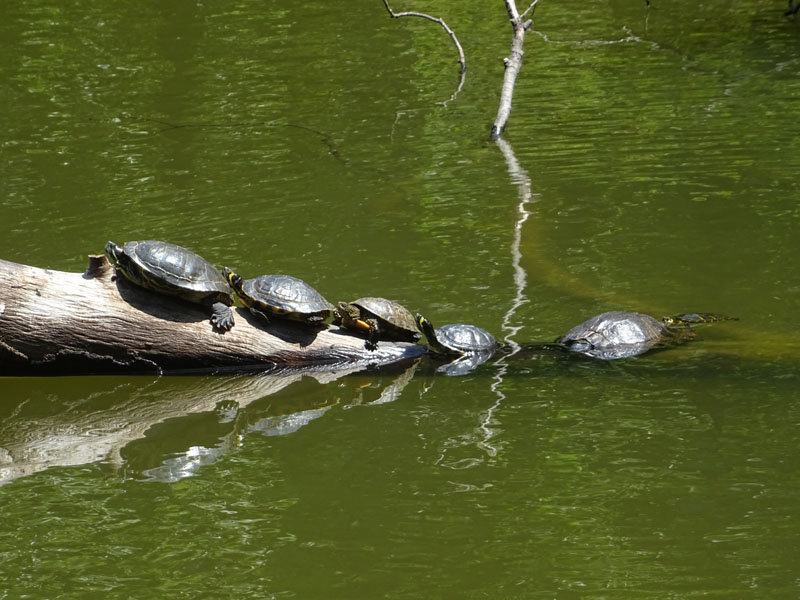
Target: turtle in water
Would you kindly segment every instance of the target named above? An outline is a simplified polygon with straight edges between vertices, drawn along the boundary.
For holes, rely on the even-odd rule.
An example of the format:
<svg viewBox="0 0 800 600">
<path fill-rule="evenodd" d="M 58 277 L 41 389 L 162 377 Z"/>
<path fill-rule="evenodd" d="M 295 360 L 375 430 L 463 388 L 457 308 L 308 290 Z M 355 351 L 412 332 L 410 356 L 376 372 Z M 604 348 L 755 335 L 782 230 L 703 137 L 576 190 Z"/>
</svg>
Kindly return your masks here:
<svg viewBox="0 0 800 600">
<path fill-rule="evenodd" d="M 425 336 L 431 350 L 439 354 L 452 355 L 462 355 L 493 350 L 497 345 L 495 338 L 487 331 L 477 326 L 465 324 L 450 324 L 435 328 L 429 320 L 418 313 L 415 319 L 418 326 Z"/>
<path fill-rule="evenodd" d="M 653 348 L 679 344 L 695 337 L 696 333 L 689 326 L 693 324 L 735 319 L 736 318 L 710 313 L 687 313 L 664 318 L 660 321 L 649 315 L 635 312 L 619 311 L 610 311 L 593 317 L 571 329 L 555 341 L 571 351 L 578 352 L 591 357 L 606 360 L 632 357 L 643 353 Z"/>
<path fill-rule="evenodd" d="M 470 371 L 490 358 L 497 347 L 497 341 L 489 332 L 477 326 L 466 324 L 448 324 L 437 328 L 424 316 L 417 314 L 415 318 L 418 327 L 426 337 L 430 350 L 434 353 L 456 359 L 438 369 L 448 375 L 462 375 Z"/>
<path fill-rule="evenodd" d="M 223 275 L 233 289 L 252 313 L 262 317 L 268 321 L 272 316 L 312 324 L 318 324 L 328 318 L 334 308 L 317 290 L 302 280 L 288 275 L 265 275 L 246 280 L 228 268 L 223 268 Z"/>
<path fill-rule="evenodd" d="M 135 284 L 149 290 L 181 298 L 188 301 L 205 306 L 212 312 L 210 322 L 215 328 L 224 332 L 231 329 L 234 324 L 234 317 L 230 307 L 233 303 L 233 296 L 230 287 L 221 273 L 209 262 L 186 248 L 165 242 L 152 240 L 126 242 L 122 247 L 110 241 L 106 244 L 105 251 L 110 263 L 115 267 L 116 271 Z"/>
<path fill-rule="evenodd" d="M 421 336 L 413 316 L 405 307 L 394 301 L 377 297 L 364 297 L 351 302 L 339 302 L 335 312 L 335 322 L 345 328 L 364 331 L 368 332 L 368 338 L 365 345 L 368 350 L 376 350 L 378 339 L 388 339 L 412 342 L 419 340 Z"/>
</svg>

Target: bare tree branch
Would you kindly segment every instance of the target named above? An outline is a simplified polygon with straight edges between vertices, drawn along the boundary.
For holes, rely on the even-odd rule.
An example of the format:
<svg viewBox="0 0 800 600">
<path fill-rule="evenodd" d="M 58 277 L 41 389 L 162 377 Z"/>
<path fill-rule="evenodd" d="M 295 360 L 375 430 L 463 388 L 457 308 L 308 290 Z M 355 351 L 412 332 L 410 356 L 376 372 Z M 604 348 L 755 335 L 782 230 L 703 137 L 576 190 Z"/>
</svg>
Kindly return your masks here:
<svg viewBox="0 0 800 600">
<path fill-rule="evenodd" d="M 463 49 L 454 32 L 445 22 L 443 19 L 437 18 L 423 13 L 407 11 L 405 12 L 395 13 L 388 4 L 388 0 L 383 0 L 384 5 L 391 17 L 391 18 L 412 17 L 417 17 L 429 20 L 439 24 L 446 32 L 450 37 L 458 51 L 460 67 L 460 80 L 457 89 L 449 100 L 453 100 L 460 91 L 464 85 L 466 66 L 466 61 Z"/>
<path fill-rule="evenodd" d="M 532 20 L 524 20 L 528 13 L 532 16 L 538 0 L 534 0 L 521 16 L 518 11 L 514 0 L 505 0 L 506 7 L 514 32 L 509 56 L 504 59 L 505 71 L 498 112 L 490 134 L 491 140 L 497 140 L 502 134 L 510 114 L 515 82 L 522 64 L 524 37 L 527 30 L 532 25 Z"/>
<path fill-rule="evenodd" d="M 534 0 L 528 8 L 520 15 L 520 19 L 525 19 L 530 12 L 532 15 L 538 2 L 538 0 Z"/>
</svg>

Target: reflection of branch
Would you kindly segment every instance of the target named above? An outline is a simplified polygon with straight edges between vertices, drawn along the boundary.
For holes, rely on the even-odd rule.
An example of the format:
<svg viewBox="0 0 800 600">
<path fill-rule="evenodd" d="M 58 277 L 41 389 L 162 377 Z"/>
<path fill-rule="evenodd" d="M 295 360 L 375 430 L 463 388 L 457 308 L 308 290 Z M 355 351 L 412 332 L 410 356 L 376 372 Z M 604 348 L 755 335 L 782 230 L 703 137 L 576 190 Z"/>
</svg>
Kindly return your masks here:
<svg viewBox="0 0 800 600">
<path fill-rule="evenodd" d="M 509 356 L 519 350 L 519 346 L 511 337 L 521 329 L 520 325 L 515 327 L 510 325 L 513 315 L 519 307 L 528 302 L 525 292 L 527 277 L 525 270 L 521 265 L 522 254 L 521 245 L 522 228 L 530 213 L 526 207 L 532 198 L 531 183 L 530 177 L 518 162 L 511 146 L 508 142 L 502 139 L 497 139 L 496 142 L 506 161 L 511 180 L 519 189 L 519 203 L 517 209 L 517 216 L 511 248 L 511 259 L 514 272 L 515 296 L 503 320 L 503 329 L 509 332 L 505 339 L 512 347 L 512 352 Z"/>
<path fill-rule="evenodd" d="M 387 0 L 383 0 L 384 5 L 392 18 L 409 17 L 407 16 L 423 18 L 439 24 L 447 33 L 451 38 L 459 54 L 459 62 L 461 66 L 460 71 L 460 79 L 459 84 L 455 92 L 451 95 L 450 100 L 453 100 L 462 88 L 465 80 L 466 62 L 464 53 L 462 47 L 455 34 L 448 26 L 443 19 L 433 17 L 423 13 L 405 11 L 405 12 L 395 13 L 390 7 Z"/>
<path fill-rule="evenodd" d="M 487 410 L 480 426 L 484 440 L 479 444 L 491 456 L 497 455 L 497 448 L 490 442 L 495 433 L 490 426 L 495 420 L 494 413 L 506 397 L 501 388 L 508 367 L 506 360 L 521 350 L 521 346 L 512 338 L 522 329 L 522 325 L 512 325 L 513 317 L 518 308 L 529 301 L 525 294 L 527 276 L 522 264 L 521 239 L 523 225 L 530 215 L 527 205 L 532 201 L 531 178 L 518 162 L 510 144 L 499 137 L 496 142 L 506 161 L 511 180 L 519 189 L 519 202 L 517 208 L 517 216 L 510 250 L 515 294 L 510 306 L 503 318 L 502 327 L 504 334 L 504 340 L 509 346 L 511 350 L 495 362 L 498 369 L 491 387 L 497 398 L 493 405 Z"/>
<path fill-rule="evenodd" d="M 509 56 L 504 60 L 505 68 L 504 78 L 498 112 L 490 134 L 491 140 L 497 140 L 502 134 L 510 114 L 512 98 L 516 79 L 522 64 L 524 37 L 527 30 L 532 24 L 532 20 L 524 20 L 529 13 L 532 15 L 538 0 L 534 0 L 528 8 L 520 15 L 517 10 L 514 0 L 505 0 L 506 7 L 514 32 Z"/>
</svg>

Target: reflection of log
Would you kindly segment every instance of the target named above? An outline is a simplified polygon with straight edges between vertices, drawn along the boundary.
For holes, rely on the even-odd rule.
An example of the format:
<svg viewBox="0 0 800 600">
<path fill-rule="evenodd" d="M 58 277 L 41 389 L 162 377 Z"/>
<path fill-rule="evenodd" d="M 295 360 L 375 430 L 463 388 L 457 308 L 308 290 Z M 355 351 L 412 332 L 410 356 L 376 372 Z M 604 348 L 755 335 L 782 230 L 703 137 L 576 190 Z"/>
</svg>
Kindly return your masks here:
<svg viewBox="0 0 800 600">
<path fill-rule="evenodd" d="M 43 379 L 38 386 L 39 391 L 51 389 L 58 394 L 59 403 L 30 403 L 23 393 L 12 394 L 7 415 L 0 422 L 0 485 L 51 467 L 77 465 L 105 461 L 113 465 L 124 463 L 120 452 L 135 440 L 139 440 L 158 423 L 201 413 L 212 415 L 215 409 L 221 418 L 227 410 L 236 413 L 269 396 L 271 401 L 259 410 L 253 410 L 254 418 L 272 417 L 312 409 L 325 409 L 331 400 L 324 394 L 279 395 L 287 387 L 313 378 L 323 385 L 366 367 L 349 367 L 345 369 L 298 369 L 290 373 L 191 378 L 87 378 L 78 389 L 65 388 L 59 379 Z M 337 401 L 346 404 L 362 394 L 363 379 L 356 379 L 348 386 L 339 386 Z M 385 381 L 376 371 L 367 379 L 388 387 L 394 380 Z M 208 443 L 201 432 L 192 432 L 191 445 Z M 217 435 L 225 429 L 221 426 L 211 433 L 211 445 L 219 442 Z"/>
<path fill-rule="evenodd" d="M 328 365 L 384 364 L 423 354 L 426 349 L 421 345 L 381 342 L 377 351 L 365 350 L 364 339 L 334 327 L 311 328 L 303 325 L 275 320 L 268 324 L 243 309 L 234 309 L 236 326 L 224 334 L 217 333 L 210 324 L 208 315 L 200 306 L 143 290 L 115 276 L 104 256 L 91 257 L 89 269 L 83 275 L 37 268 L 0 260 L 0 374 L 154 372 L 193 370 L 208 371 L 254 368 L 260 369 Z"/>
</svg>

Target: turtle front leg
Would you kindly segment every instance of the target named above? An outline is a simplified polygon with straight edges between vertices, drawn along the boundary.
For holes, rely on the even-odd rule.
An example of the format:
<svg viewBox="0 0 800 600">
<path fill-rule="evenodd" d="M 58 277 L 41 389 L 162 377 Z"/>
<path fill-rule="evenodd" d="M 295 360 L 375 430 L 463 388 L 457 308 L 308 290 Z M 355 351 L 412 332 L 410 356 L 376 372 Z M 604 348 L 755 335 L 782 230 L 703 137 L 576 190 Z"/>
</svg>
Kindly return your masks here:
<svg viewBox="0 0 800 600">
<path fill-rule="evenodd" d="M 234 317 L 230 307 L 222 302 L 217 301 L 212 303 L 210 306 L 212 312 L 211 321 L 213 327 L 223 332 L 230 330 L 234 325 Z"/>
<path fill-rule="evenodd" d="M 369 329 L 368 338 L 365 344 L 366 349 L 373 351 L 377 349 L 378 341 L 381 333 L 379 325 L 377 319 L 365 319 L 364 322 L 368 325 Z"/>
</svg>

